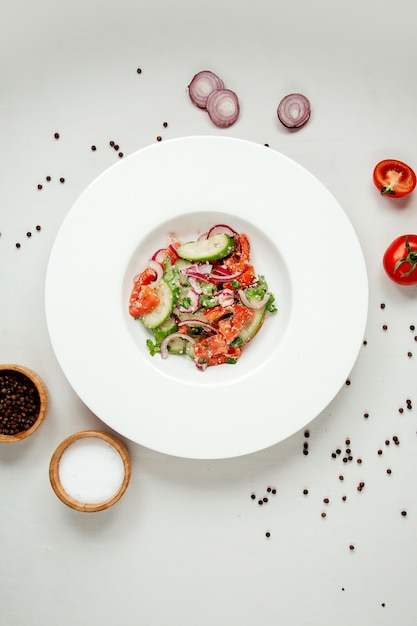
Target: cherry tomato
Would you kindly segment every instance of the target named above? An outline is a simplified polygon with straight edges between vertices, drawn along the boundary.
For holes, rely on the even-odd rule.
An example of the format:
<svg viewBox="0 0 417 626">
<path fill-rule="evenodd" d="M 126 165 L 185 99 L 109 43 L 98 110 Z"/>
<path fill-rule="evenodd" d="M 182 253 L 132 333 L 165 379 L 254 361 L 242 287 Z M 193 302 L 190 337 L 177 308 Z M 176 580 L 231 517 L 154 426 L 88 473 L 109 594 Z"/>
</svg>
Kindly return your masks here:
<svg viewBox="0 0 417 626">
<path fill-rule="evenodd" d="M 403 235 L 394 240 L 389 246 L 386 251 L 383 258 L 383 266 L 388 276 L 396 283 L 402 285 L 412 285 L 417 284 L 417 235 L 410 234 L 408 235 Z"/>
<path fill-rule="evenodd" d="M 382 195 L 386 195 L 393 198 L 400 198 L 412 192 L 416 186 L 417 181 L 415 173 L 410 166 L 398 160 L 388 159 L 380 162 L 376 165 L 373 174 L 374 183 Z"/>
</svg>

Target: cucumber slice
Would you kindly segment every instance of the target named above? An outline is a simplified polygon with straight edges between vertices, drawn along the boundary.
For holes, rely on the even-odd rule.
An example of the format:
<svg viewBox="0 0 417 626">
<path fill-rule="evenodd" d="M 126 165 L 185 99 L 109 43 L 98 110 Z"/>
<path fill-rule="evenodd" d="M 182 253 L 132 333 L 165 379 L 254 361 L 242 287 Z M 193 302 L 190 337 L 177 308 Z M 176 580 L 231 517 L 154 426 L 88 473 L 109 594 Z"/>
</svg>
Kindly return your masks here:
<svg viewBox="0 0 417 626">
<path fill-rule="evenodd" d="M 223 233 L 221 233 L 204 240 L 192 242 L 188 242 L 182 245 L 177 248 L 177 254 L 182 258 L 191 261 L 210 261 L 222 259 L 230 254 L 236 246 L 236 240 Z"/>
<path fill-rule="evenodd" d="M 166 282 L 162 279 L 158 284 L 156 288 L 160 301 L 157 307 L 149 313 L 147 313 L 140 318 L 144 326 L 149 329 L 155 329 L 165 322 L 172 312 L 174 305 L 174 294 Z"/>
<path fill-rule="evenodd" d="M 265 307 L 254 311 L 254 315 L 252 319 L 248 320 L 241 330 L 238 336 L 232 343 L 232 345 L 241 346 L 246 344 L 253 338 L 260 328 L 265 318 L 267 306 L 266 304 Z"/>
<path fill-rule="evenodd" d="M 152 329 L 157 343 L 161 343 L 167 336 L 177 331 L 178 327 L 175 319 L 173 316 L 169 316 L 163 323 L 156 328 Z"/>
</svg>

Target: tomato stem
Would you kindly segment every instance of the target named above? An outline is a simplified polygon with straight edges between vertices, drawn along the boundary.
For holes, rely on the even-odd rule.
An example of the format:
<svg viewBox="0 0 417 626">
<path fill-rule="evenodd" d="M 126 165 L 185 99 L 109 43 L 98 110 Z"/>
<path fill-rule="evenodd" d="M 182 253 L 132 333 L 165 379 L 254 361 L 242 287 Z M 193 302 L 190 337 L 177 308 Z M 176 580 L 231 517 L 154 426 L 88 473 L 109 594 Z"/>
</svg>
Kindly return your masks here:
<svg viewBox="0 0 417 626">
<path fill-rule="evenodd" d="M 387 186 L 383 186 L 381 189 L 381 195 L 396 195 L 394 190 L 391 187 Z"/>
<path fill-rule="evenodd" d="M 416 267 L 417 263 L 417 249 L 411 249 L 408 236 L 406 236 L 405 245 L 407 252 L 407 256 L 402 258 L 397 261 L 394 267 L 394 274 L 404 262 L 410 264 L 410 269 L 406 272 L 401 275 L 403 276 L 407 276 L 411 275 L 414 271 Z"/>
</svg>

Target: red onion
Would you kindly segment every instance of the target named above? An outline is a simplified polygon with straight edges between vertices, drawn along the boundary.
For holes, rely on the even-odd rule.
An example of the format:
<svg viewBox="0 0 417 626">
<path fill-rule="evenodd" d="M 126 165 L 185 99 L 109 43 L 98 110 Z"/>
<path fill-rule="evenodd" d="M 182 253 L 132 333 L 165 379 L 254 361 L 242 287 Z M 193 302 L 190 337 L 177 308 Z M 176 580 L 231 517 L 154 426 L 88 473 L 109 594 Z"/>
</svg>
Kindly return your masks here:
<svg viewBox="0 0 417 626">
<path fill-rule="evenodd" d="M 242 302 L 246 307 L 251 309 L 256 310 L 263 308 L 267 303 L 271 296 L 271 294 L 267 292 L 261 301 L 255 298 L 249 301 L 245 294 L 244 290 L 238 290 L 238 294 Z"/>
<path fill-rule="evenodd" d="M 170 251 L 173 256 L 174 262 L 179 258 L 179 254 L 178 256 L 176 247 L 172 244 L 171 243 L 168 247 Z"/>
<path fill-rule="evenodd" d="M 175 332 L 167 336 L 162 342 L 160 348 L 161 357 L 165 359 L 168 355 L 168 346 L 171 340 L 175 339 L 176 338 L 181 338 L 186 340 L 193 344 L 195 343 L 195 339 L 187 335 L 182 334 L 184 333 Z"/>
<path fill-rule="evenodd" d="M 219 90 L 224 89 L 224 83 L 217 75 L 210 71 L 204 70 L 206 71 L 201 71 L 194 76 L 188 88 L 190 98 L 193 103 L 200 108 L 205 109 L 207 100 L 210 94 L 215 90 Z"/>
<path fill-rule="evenodd" d="M 298 128 L 304 125 L 310 119 L 311 108 L 309 100 L 304 95 L 297 93 L 292 93 L 283 98 L 278 105 L 277 114 L 280 121 L 283 125 L 289 128 Z"/>
<path fill-rule="evenodd" d="M 188 281 L 191 287 L 195 293 L 200 294 L 202 293 L 202 288 L 198 280 L 198 279 L 195 278 L 191 276 L 188 276 Z"/>
<path fill-rule="evenodd" d="M 225 128 L 235 123 L 238 118 L 240 110 L 238 97 L 235 92 L 227 89 L 217 89 L 212 91 L 206 101 L 206 108 L 212 122 L 219 127 Z"/>
<path fill-rule="evenodd" d="M 207 238 L 214 236 L 221 233 L 228 235 L 232 237 L 238 235 L 237 231 L 236 231 L 227 225 L 223 224 L 217 224 L 210 229 L 207 234 Z"/>
<path fill-rule="evenodd" d="M 167 254 L 167 252 L 166 248 L 162 248 L 162 249 L 157 250 L 152 257 L 152 261 L 153 260 L 163 265 L 165 259 Z"/>
<path fill-rule="evenodd" d="M 153 282 L 157 282 L 160 278 L 162 278 L 163 273 L 163 269 L 160 264 L 160 263 L 153 259 L 148 260 L 148 267 L 153 270 L 156 274 L 156 277 Z"/>
<path fill-rule="evenodd" d="M 237 279 L 242 275 L 243 271 L 237 272 L 239 273 L 225 275 L 225 274 L 221 275 L 213 273 L 208 276 L 209 280 L 215 282 L 222 282 L 220 283 L 227 282 Z"/>
<path fill-rule="evenodd" d="M 178 323 L 178 327 L 185 325 L 185 326 L 189 326 L 200 327 L 207 331 L 215 333 L 217 333 L 217 329 L 213 326 L 208 323 L 201 320 L 193 319 L 187 319 Z"/>
<path fill-rule="evenodd" d="M 220 306 L 224 307 L 232 305 L 234 302 L 234 292 L 230 289 L 223 289 L 216 294 L 219 302 Z"/>
</svg>

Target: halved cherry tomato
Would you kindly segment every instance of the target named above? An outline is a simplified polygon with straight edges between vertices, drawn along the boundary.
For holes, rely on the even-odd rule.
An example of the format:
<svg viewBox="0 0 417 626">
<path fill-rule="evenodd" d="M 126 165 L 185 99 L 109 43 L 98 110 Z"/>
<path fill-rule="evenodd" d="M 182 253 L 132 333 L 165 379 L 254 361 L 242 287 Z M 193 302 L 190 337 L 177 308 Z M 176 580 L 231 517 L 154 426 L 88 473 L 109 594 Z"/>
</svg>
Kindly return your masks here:
<svg viewBox="0 0 417 626">
<path fill-rule="evenodd" d="M 416 175 L 412 168 L 406 164 L 398 160 L 388 159 L 380 162 L 376 165 L 373 174 L 374 183 L 382 195 L 386 195 L 393 198 L 400 198 L 412 192 L 416 186 L 417 182 Z"/>
<path fill-rule="evenodd" d="M 383 258 L 383 266 L 388 276 L 396 283 L 402 285 L 412 285 L 417 284 L 417 235 L 410 234 L 408 235 L 403 235 L 394 240 L 388 247 Z"/>
<path fill-rule="evenodd" d="M 154 309 L 159 304 L 160 300 L 156 290 L 149 284 L 155 280 L 156 276 L 155 272 L 151 268 L 146 268 L 141 274 L 136 277 L 129 301 L 129 314 L 134 317 L 140 317 Z"/>
</svg>

